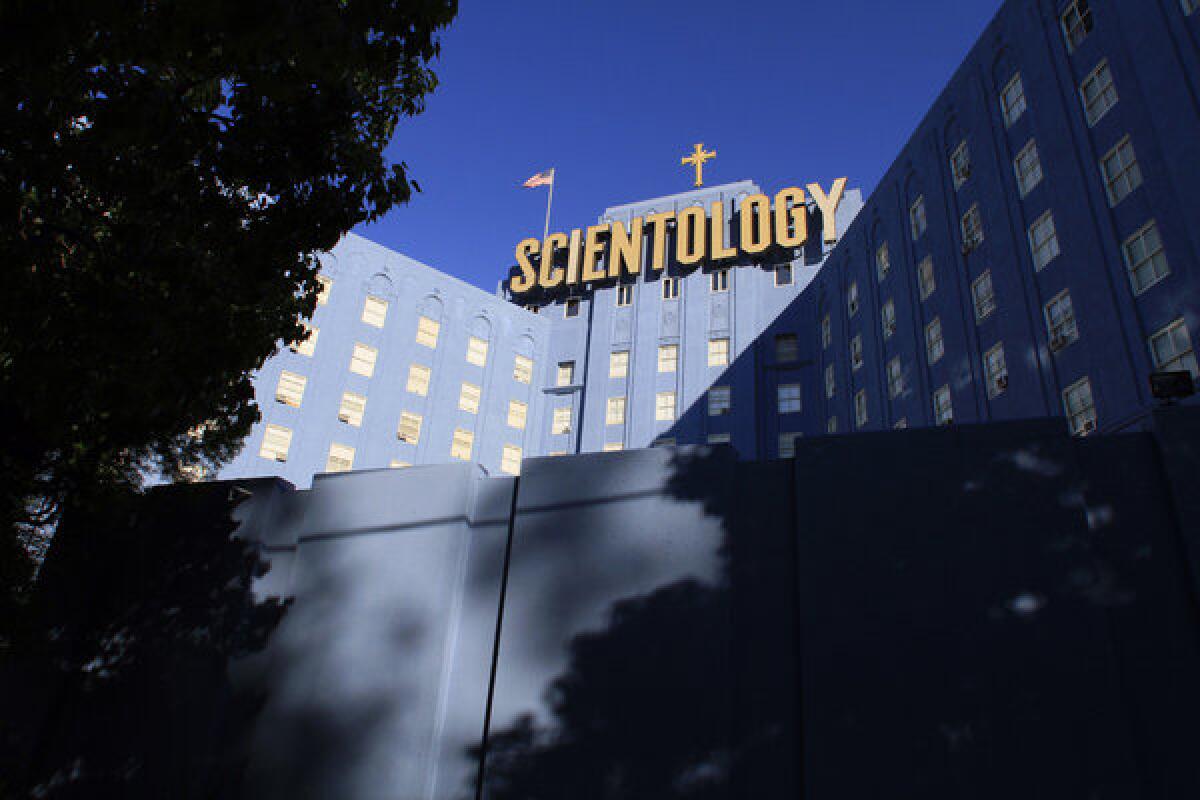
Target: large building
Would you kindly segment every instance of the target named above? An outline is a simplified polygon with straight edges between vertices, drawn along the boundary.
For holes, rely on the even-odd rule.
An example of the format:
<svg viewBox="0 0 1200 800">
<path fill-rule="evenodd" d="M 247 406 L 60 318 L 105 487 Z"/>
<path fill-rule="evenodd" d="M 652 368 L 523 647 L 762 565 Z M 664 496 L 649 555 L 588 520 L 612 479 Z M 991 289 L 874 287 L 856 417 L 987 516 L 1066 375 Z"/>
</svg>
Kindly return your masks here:
<svg viewBox="0 0 1200 800">
<path fill-rule="evenodd" d="M 610 208 L 587 231 L 517 246 L 530 274 L 514 269 L 496 297 L 352 235 L 321 260 L 328 287 L 312 323 L 316 334 L 301 349 L 272 358 L 257 380 L 263 420 L 225 477 L 278 473 L 302 486 L 317 472 L 468 460 L 511 474 L 525 457 L 671 444 L 729 442 L 745 458 L 789 456 L 796 436 L 1029 417 L 1061 417 L 1072 432 L 1114 431 L 1140 425 L 1152 405 L 1148 377 L 1155 371 L 1198 371 L 1191 340 L 1200 323 L 1198 264 L 1200 199 L 1200 18 L 1195 0 L 1011 0 L 1002 7 L 869 198 L 847 189 L 833 214 L 822 214 L 824 191 L 783 190 L 771 205 L 745 206 L 761 189 L 749 180 Z M 746 246 L 758 220 L 802 208 L 767 247 Z M 537 251 L 557 252 L 542 269 Z"/>
</svg>

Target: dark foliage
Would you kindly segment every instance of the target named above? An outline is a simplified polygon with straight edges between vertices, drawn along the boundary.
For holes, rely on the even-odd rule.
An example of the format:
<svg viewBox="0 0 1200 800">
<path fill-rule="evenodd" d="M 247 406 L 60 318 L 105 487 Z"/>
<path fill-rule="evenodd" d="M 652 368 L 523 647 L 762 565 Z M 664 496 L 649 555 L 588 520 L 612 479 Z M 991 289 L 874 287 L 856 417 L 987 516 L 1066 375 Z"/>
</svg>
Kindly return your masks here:
<svg viewBox="0 0 1200 800">
<path fill-rule="evenodd" d="M 148 468 L 175 477 L 231 458 L 257 416 L 248 375 L 282 344 L 300 339 L 317 294 L 315 252 L 332 247 L 344 232 L 407 201 L 415 186 L 403 163 L 391 164 L 382 153 L 401 117 L 418 114 L 437 79 L 428 66 L 440 50 L 434 35 L 456 14 L 456 0 L 142 0 L 16 0 L 0 5 L 0 248 L 5 288 L 0 294 L 0 419 L 0 580 L 17 587 L 29 572 L 11 532 L 56 521 L 65 498 L 84 506 L 116 487 L 133 487 Z"/>
</svg>

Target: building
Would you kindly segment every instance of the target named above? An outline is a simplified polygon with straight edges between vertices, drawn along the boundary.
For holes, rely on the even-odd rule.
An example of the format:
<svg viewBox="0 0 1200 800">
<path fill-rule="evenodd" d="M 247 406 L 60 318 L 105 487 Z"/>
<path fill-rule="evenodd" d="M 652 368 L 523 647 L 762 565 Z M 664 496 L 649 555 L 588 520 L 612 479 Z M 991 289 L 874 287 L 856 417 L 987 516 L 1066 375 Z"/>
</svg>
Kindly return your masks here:
<svg viewBox="0 0 1200 800">
<path fill-rule="evenodd" d="M 332 283 L 314 319 L 316 342 L 271 360 L 257 380 L 265 418 L 225 477 L 278 473 L 304 486 L 316 472 L 473 459 L 492 471 L 516 472 L 523 457 L 686 443 L 731 443 L 745 459 L 789 456 L 796 436 L 1020 418 L 1059 417 L 1078 435 L 1140 426 L 1152 405 L 1147 377 L 1154 371 L 1198 370 L 1192 342 L 1200 323 L 1199 230 L 1193 223 L 1200 211 L 1200 17 L 1195 0 L 1011 0 L 1002 7 L 869 198 L 847 190 L 834 216 L 835 246 L 814 235 L 805 244 L 745 255 L 739 244 L 741 202 L 760 190 L 748 180 L 607 209 L 599 220 L 615 234 L 656 213 L 698 214 L 738 255 L 685 266 L 673 230 L 662 270 L 650 268 L 652 238 L 641 241 L 644 270 L 552 290 L 514 291 L 515 272 L 494 297 L 352 235 L 321 261 Z M 807 230 L 826 230 L 822 212 L 808 198 Z M 584 243 L 564 235 L 559 245 L 577 253 Z M 710 224 L 718 201 L 721 225 Z"/>
</svg>

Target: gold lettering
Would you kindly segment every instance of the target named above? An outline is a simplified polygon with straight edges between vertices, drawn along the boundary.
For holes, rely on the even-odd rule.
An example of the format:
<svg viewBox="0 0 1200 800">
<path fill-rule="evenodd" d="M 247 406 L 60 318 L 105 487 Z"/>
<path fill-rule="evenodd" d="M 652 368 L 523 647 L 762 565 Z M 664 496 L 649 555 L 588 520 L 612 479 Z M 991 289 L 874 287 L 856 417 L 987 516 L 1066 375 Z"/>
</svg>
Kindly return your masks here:
<svg viewBox="0 0 1200 800">
<path fill-rule="evenodd" d="M 775 242 L 782 247 L 800 247 L 807 241 L 807 213 L 805 190 L 795 187 L 781 189 L 775 196 Z"/>
<path fill-rule="evenodd" d="M 726 223 L 724 213 L 724 204 L 720 201 L 716 201 L 711 204 L 710 222 L 711 228 L 711 256 L 713 260 L 721 260 L 732 258 L 737 255 L 736 249 L 726 245 Z"/>
<path fill-rule="evenodd" d="M 628 234 L 621 220 L 613 221 L 610 239 L 608 276 L 614 278 L 619 277 L 622 267 L 631 275 L 640 274 L 642 263 L 642 247 L 643 227 L 642 218 L 635 217 L 631 220 Z"/>
<path fill-rule="evenodd" d="M 674 212 L 662 212 L 648 215 L 645 222 L 653 227 L 652 235 L 652 256 L 650 268 L 660 272 L 666 265 L 667 223 L 675 217 Z"/>
<path fill-rule="evenodd" d="M 676 255 L 679 262 L 685 265 L 693 265 L 703 260 L 706 254 L 706 241 L 705 230 L 706 216 L 703 208 L 698 206 L 691 206 L 678 213 L 676 231 Z"/>
<path fill-rule="evenodd" d="M 585 283 L 603 279 L 607 276 L 603 268 L 597 268 L 600 255 L 604 252 L 606 243 L 600 239 L 601 235 L 609 231 L 609 225 L 607 223 L 587 227 L 586 241 L 583 254 L 582 279 Z"/>
<path fill-rule="evenodd" d="M 567 284 L 572 286 L 580 284 L 580 263 L 582 251 L 582 234 L 580 229 L 573 229 L 571 233 L 568 247 Z"/>
<path fill-rule="evenodd" d="M 847 180 L 844 176 L 843 178 L 835 179 L 827 196 L 818 183 L 808 183 L 807 187 L 815 203 L 821 211 L 823 222 L 823 238 L 825 243 L 833 243 L 837 241 L 837 229 L 835 215 L 843 196 Z"/>
<path fill-rule="evenodd" d="M 552 233 L 543 242 L 538 284 L 545 289 L 551 289 L 561 284 L 565 278 L 563 269 L 555 266 L 555 249 L 565 246 L 568 241 L 566 235 L 559 233 Z"/>
<path fill-rule="evenodd" d="M 771 233 L 770 202 L 768 196 L 761 194 L 754 194 L 745 198 L 740 205 L 740 247 L 745 253 L 756 254 L 765 251 L 772 243 Z"/>
<path fill-rule="evenodd" d="M 519 242 L 515 250 L 515 255 L 521 274 L 512 278 L 510 282 L 510 290 L 516 294 L 527 292 L 537 283 L 537 277 L 535 271 L 529 260 L 529 255 L 537 254 L 540 244 L 537 239 L 529 238 Z"/>
</svg>

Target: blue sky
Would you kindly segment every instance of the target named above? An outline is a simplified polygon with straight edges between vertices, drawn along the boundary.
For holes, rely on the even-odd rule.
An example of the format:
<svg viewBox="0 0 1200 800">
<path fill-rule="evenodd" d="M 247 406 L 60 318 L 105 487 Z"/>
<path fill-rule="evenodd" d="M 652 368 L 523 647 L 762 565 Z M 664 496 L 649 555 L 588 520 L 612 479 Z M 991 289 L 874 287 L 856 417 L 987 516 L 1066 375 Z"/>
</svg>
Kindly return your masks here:
<svg viewBox="0 0 1200 800">
<path fill-rule="evenodd" d="M 424 191 L 377 223 L 356 229 L 366 237 L 492 292 L 513 260 L 513 247 L 522 237 L 542 234 L 547 189 L 522 189 L 519 184 L 541 168 L 558 168 L 550 229 L 565 230 L 590 224 L 605 207 L 691 189 L 692 173 L 678 161 L 699 140 L 719 155 L 705 166 L 705 185 L 750 178 L 767 190 L 845 176 L 869 193 L 999 6 L 1001 0 L 795 0 L 775 3 L 684 0 L 585 2 L 581 0 L 464 0 L 458 19 L 442 36 L 442 55 L 435 67 L 441 82 L 422 116 L 401 123 L 387 154 L 406 163 Z"/>
</svg>

